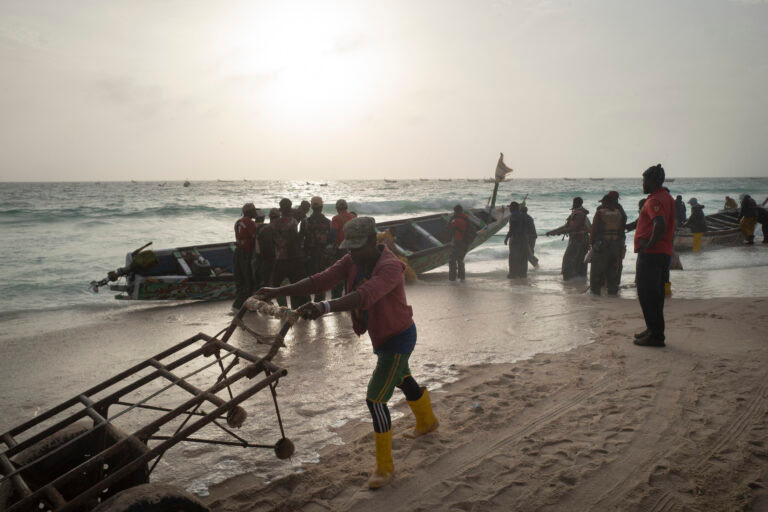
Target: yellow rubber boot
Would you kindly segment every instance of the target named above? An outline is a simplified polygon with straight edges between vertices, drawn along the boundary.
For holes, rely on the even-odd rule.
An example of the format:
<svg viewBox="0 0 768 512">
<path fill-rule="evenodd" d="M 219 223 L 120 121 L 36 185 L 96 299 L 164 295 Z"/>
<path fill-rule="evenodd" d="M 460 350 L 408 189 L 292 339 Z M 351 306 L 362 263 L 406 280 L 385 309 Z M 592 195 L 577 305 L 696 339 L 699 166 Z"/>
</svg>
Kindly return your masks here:
<svg viewBox="0 0 768 512">
<path fill-rule="evenodd" d="M 427 389 L 422 387 L 422 395 L 417 401 L 407 401 L 416 419 L 416 425 L 414 429 L 404 434 L 404 437 L 412 438 L 416 438 L 433 431 L 437 429 L 439 425 L 438 420 L 433 412 L 429 393 Z"/>
<path fill-rule="evenodd" d="M 394 469 L 391 451 L 392 443 L 392 429 L 384 433 L 380 433 L 374 432 L 375 439 L 376 459 L 376 465 L 368 481 L 368 487 L 371 489 L 377 489 L 387 484 L 391 479 Z"/>
</svg>

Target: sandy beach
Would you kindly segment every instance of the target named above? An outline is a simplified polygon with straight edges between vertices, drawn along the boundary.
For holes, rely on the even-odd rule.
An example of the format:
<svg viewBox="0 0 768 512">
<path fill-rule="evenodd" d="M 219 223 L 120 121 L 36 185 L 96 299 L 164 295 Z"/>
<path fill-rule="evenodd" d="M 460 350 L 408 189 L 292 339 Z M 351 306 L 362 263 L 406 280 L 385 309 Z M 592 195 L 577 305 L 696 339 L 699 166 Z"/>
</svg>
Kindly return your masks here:
<svg viewBox="0 0 768 512">
<path fill-rule="evenodd" d="M 768 469 L 768 449 L 765 445 L 768 298 L 671 299 L 666 306 L 668 346 L 662 350 L 632 346 L 631 337 L 642 325 L 641 312 L 630 288 L 622 299 L 589 297 L 573 289 L 568 293 L 529 293 L 525 286 L 505 283 L 492 289 L 471 280 L 455 286 L 434 277 L 407 288 L 420 335 L 411 367 L 417 379 L 432 390 L 434 407 L 441 423 L 439 431 L 414 441 L 400 435 L 413 424 L 411 415 L 398 393 L 393 399 L 395 477 L 389 486 L 373 493 L 364 487 L 373 464 L 372 433 L 363 398 L 368 375 L 375 362 L 367 337 L 356 338 L 345 315 L 334 315 L 316 323 L 299 323 L 289 335 L 276 362 L 290 371 L 277 389 L 287 434 L 298 448 L 290 461 L 279 461 L 268 451 L 182 445 L 166 454 L 151 480 L 172 483 L 196 493 L 216 511 L 287 510 L 761 510 L 768 506 L 764 491 Z M 50 324 L 2 338 L 2 431 L 73 395 L 91 385 L 197 332 L 217 333 L 228 321 L 226 303 L 200 303 L 114 309 L 84 323 L 56 330 Z M 248 406 L 250 417 L 243 429 L 275 441 L 273 410 L 257 401 Z M 257 352 L 262 348 L 244 333 L 233 338 L 233 344 Z M 274 320 L 255 325 L 266 332 L 275 328 Z"/>
<path fill-rule="evenodd" d="M 635 301 L 603 299 L 597 307 L 605 307 L 605 320 L 595 329 L 595 342 L 559 354 L 544 354 L 512 364 L 486 364 L 460 368 L 460 379 L 436 392 L 433 399 L 441 424 L 438 432 L 414 441 L 398 436 L 413 423 L 408 414 L 394 423 L 395 478 L 390 486 L 374 492 L 365 488 L 368 472 L 373 465 L 372 434 L 366 421 L 344 427 L 345 444 L 324 451 L 317 465 L 266 486 L 245 475 L 214 487 L 208 501 L 214 511 L 278 510 L 366 510 L 370 511 L 457 510 L 626 510 L 649 511 L 690 510 L 767 510 L 768 471 L 766 378 L 768 299 L 671 300 L 667 306 L 668 346 L 662 349 L 638 348 L 629 341 L 642 320 Z"/>
</svg>

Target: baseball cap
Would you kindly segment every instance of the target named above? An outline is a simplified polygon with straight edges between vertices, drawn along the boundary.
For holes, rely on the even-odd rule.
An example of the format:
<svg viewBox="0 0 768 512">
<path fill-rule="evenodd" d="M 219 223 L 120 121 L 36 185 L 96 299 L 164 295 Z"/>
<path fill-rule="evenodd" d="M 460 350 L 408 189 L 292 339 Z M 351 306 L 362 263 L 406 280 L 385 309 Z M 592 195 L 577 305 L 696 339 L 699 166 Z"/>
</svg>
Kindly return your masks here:
<svg viewBox="0 0 768 512">
<path fill-rule="evenodd" d="M 348 221 L 343 227 L 344 233 L 344 239 L 338 247 L 342 249 L 357 249 L 365 245 L 369 237 L 376 234 L 375 221 L 373 217 L 357 217 Z"/>
</svg>

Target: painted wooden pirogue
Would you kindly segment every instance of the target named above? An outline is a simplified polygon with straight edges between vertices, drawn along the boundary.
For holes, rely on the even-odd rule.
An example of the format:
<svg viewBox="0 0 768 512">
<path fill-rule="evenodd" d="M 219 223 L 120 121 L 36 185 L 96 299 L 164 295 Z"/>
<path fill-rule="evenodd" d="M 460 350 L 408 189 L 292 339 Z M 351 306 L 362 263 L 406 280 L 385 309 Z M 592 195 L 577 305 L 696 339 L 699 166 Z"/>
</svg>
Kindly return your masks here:
<svg viewBox="0 0 768 512">
<path fill-rule="evenodd" d="M 706 247 L 710 245 L 739 245 L 744 239 L 743 235 L 738 226 L 739 222 L 739 209 L 729 209 L 727 210 L 722 210 L 714 214 L 706 215 L 705 218 L 707 229 L 702 238 L 702 247 Z M 693 235 L 688 228 L 682 228 L 677 230 L 675 234 L 674 247 L 676 251 L 683 251 L 692 250 L 693 244 Z"/>
<path fill-rule="evenodd" d="M 98 291 L 99 287 L 109 284 L 111 290 L 121 292 L 115 298 L 134 300 L 182 300 L 186 299 L 207 300 L 232 298 L 235 290 L 232 264 L 235 245 L 231 242 L 182 247 L 152 251 L 146 250 L 146 246 L 127 254 L 125 266 L 109 273 L 107 278 L 91 283 L 92 291 Z M 379 223 L 375 226 L 379 232 L 389 231 L 395 237 L 395 247 L 417 274 L 437 268 L 447 263 L 451 248 L 448 226 L 450 214 L 446 213 Z M 509 218 L 509 211 L 504 207 L 492 208 L 477 208 L 465 210 L 477 230 L 477 235 L 469 250 L 476 248 L 505 226 Z"/>
</svg>

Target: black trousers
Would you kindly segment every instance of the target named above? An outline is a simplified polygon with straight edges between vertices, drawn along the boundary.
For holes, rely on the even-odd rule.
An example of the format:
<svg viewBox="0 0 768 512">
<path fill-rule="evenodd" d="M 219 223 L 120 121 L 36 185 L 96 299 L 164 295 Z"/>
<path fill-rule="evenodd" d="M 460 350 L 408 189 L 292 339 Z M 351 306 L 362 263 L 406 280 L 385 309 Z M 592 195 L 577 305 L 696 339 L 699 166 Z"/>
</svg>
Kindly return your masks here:
<svg viewBox="0 0 768 512">
<path fill-rule="evenodd" d="M 622 255 L 624 248 L 624 243 L 622 239 L 617 241 L 604 241 L 596 242 L 593 246 L 593 251 L 590 269 L 590 288 L 592 293 L 596 295 L 600 295 L 602 286 L 606 285 L 608 293 L 614 295 L 618 293 L 619 286 L 622 267 Z"/>
<path fill-rule="evenodd" d="M 288 279 L 291 284 L 295 283 L 303 279 L 306 275 L 303 261 L 299 258 L 293 258 L 284 260 L 275 260 L 274 265 L 272 279 L 272 286 L 279 287 L 284 280 Z M 305 296 L 291 296 L 291 308 L 296 309 L 300 306 L 309 301 L 311 297 Z M 279 306 L 287 306 L 287 301 L 283 296 L 277 299 Z"/>
<path fill-rule="evenodd" d="M 513 278 L 527 277 L 528 256 L 530 248 L 526 239 L 509 239 L 508 273 L 508 277 Z"/>
<path fill-rule="evenodd" d="M 307 251 L 306 267 L 308 276 L 321 272 L 329 267 L 327 251 L 324 247 L 318 247 L 316 248 L 309 248 Z M 324 301 L 326 297 L 326 293 L 324 291 L 314 295 L 314 301 L 317 302 Z"/>
<path fill-rule="evenodd" d="M 465 279 L 465 268 L 464 259 L 467 251 L 467 247 L 465 243 L 461 241 L 454 241 L 449 256 L 449 281 L 455 281 L 458 272 L 458 277 L 461 281 Z"/>
<path fill-rule="evenodd" d="M 576 277 L 585 277 L 587 274 L 587 265 L 584 260 L 588 250 L 586 236 L 582 234 L 570 234 L 569 241 L 562 262 L 562 269 L 563 279 L 566 280 Z"/>
<path fill-rule="evenodd" d="M 241 248 L 237 247 L 233 256 L 233 266 L 236 291 L 236 298 L 232 305 L 233 308 L 238 309 L 242 306 L 246 299 L 250 297 L 253 292 L 254 282 L 254 278 L 251 263 L 251 255 L 247 253 Z"/>
<path fill-rule="evenodd" d="M 663 312 L 665 296 L 664 290 L 665 276 L 669 268 L 670 256 L 665 254 L 647 254 L 640 252 L 637 257 L 636 278 L 638 299 L 642 310 L 647 328 L 655 339 L 665 341 L 665 325 Z"/>
</svg>

